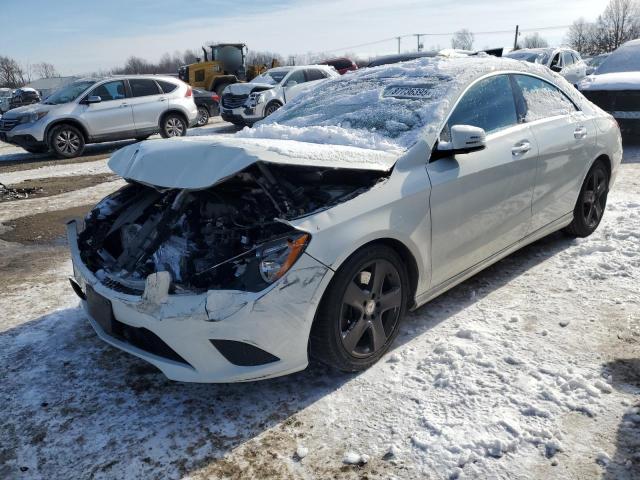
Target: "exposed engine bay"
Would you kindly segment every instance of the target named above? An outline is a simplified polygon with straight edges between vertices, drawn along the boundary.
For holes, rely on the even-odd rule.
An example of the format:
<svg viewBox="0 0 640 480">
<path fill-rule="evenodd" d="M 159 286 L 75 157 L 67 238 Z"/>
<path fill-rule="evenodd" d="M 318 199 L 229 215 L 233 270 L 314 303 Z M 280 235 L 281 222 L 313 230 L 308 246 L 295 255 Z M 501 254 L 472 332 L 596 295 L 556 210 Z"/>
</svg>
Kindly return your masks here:
<svg viewBox="0 0 640 480">
<path fill-rule="evenodd" d="M 303 252 L 311 236 L 291 227 L 286 221 L 326 209 L 360 195 L 389 174 L 382 172 L 279 165 L 257 162 L 222 182 L 204 190 L 158 189 L 138 183 L 131 183 L 102 200 L 86 217 L 84 230 L 79 234 L 78 243 L 82 260 L 106 286 L 122 292 L 139 296 L 144 290 L 146 277 L 154 272 L 167 271 L 172 276 L 171 293 L 192 293 L 221 288 L 248 291 L 260 291 L 281 277 Z"/>
</svg>

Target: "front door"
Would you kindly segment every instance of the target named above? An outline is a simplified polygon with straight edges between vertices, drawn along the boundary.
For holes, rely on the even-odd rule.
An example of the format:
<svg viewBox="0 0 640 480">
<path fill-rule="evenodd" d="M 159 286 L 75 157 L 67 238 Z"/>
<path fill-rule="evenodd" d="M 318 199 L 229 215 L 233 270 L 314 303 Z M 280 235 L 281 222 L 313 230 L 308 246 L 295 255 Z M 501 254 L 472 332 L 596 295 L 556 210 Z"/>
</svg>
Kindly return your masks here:
<svg viewBox="0 0 640 480">
<path fill-rule="evenodd" d="M 99 103 L 85 104 L 81 117 L 93 139 L 101 140 L 113 138 L 127 138 L 133 136 L 135 131 L 131 106 L 129 105 L 123 80 L 116 80 L 101 84 L 93 89 L 87 96 L 98 96 L 102 99 Z"/>
<path fill-rule="evenodd" d="M 515 104 L 511 81 L 508 75 L 497 75 L 480 80 L 467 90 L 453 111 L 441 135 L 441 140 L 448 140 L 450 128 L 454 125 L 470 125 L 483 128 L 487 134 L 485 150 L 430 161 L 427 168 L 432 186 L 430 201 L 432 230 L 432 288 L 442 283 L 520 240 L 526 235 L 531 215 L 531 199 L 537 162 L 538 146 L 528 126 L 519 119 Z"/>
</svg>

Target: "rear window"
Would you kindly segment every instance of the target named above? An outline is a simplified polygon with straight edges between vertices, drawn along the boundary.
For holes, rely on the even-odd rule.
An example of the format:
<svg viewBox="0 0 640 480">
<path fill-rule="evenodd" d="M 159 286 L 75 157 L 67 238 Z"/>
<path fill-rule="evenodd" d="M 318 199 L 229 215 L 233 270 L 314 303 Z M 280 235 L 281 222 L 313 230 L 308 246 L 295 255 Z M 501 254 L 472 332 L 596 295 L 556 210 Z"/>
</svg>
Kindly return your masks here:
<svg viewBox="0 0 640 480">
<path fill-rule="evenodd" d="M 164 94 L 169 93 L 173 91 L 177 88 L 177 84 L 172 83 L 167 81 L 157 80 L 157 82 Z"/>
<path fill-rule="evenodd" d="M 130 79 L 129 82 L 131 89 L 133 97 L 140 97 L 144 96 L 157 95 L 161 93 L 158 88 L 157 84 L 154 80 L 144 79 Z"/>
</svg>

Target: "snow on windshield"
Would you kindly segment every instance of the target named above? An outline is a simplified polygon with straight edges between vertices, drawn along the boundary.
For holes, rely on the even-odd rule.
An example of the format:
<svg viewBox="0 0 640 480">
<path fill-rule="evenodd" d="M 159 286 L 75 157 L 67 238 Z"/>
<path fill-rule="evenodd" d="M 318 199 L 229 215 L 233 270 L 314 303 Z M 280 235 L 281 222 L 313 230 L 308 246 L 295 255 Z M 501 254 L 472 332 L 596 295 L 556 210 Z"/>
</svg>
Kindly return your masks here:
<svg viewBox="0 0 640 480">
<path fill-rule="evenodd" d="M 281 82 L 288 72 L 288 70 L 272 70 L 264 73 L 254 78 L 250 83 L 264 83 L 268 84 L 273 85 L 279 84 Z"/>
<path fill-rule="evenodd" d="M 387 150 L 405 149 L 417 141 L 423 128 L 432 122 L 436 113 L 441 110 L 443 101 L 452 85 L 451 77 L 440 70 L 437 63 L 422 61 L 429 59 L 371 68 L 323 82 L 315 88 L 301 95 L 260 123 L 253 129 L 244 129 L 238 136 L 264 138 L 283 138 L 316 143 L 329 143 Z"/>
<path fill-rule="evenodd" d="M 636 44 L 623 46 L 612 53 L 600 64 L 595 73 L 596 75 L 609 73 L 622 72 L 640 71 L 640 45 Z"/>
<path fill-rule="evenodd" d="M 323 143 L 391 151 L 404 151 L 421 139 L 432 140 L 437 134 L 451 103 L 468 83 L 485 73 L 500 69 L 532 71 L 541 76 L 550 76 L 548 70 L 543 67 L 513 60 L 482 56 L 459 58 L 422 58 L 417 60 L 363 69 L 325 81 L 297 97 L 253 128 L 246 128 L 235 135 L 241 137 L 297 140 L 312 143 Z"/>
</svg>

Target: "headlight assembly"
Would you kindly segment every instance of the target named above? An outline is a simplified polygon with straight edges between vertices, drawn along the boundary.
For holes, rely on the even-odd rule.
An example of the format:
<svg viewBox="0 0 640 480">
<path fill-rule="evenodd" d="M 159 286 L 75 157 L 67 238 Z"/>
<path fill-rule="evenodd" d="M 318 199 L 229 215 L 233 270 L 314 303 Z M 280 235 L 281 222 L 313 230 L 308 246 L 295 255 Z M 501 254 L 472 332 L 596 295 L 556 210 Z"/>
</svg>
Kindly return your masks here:
<svg viewBox="0 0 640 480">
<path fill-rule="evenodd" d="M 265 97 L 264 93 L 251 93 L 249 97 L 249 102 L 251 106 L 255 106 L 260 103 L 262 103 L 265 101 Z"/>
<path fill-rule="evenodd" d="M 294 264 L 303 252 L 310 239 L 310 235 L 306 233 L 300 233 L 296 235 L 284 238 L 268 243 L 258 250 L 257 254 L 260 260 L 259 265 L 260 274 L 263 280 L 268 283 L 273 283 L 284 275 Z"/>
<path fill-rule="evenodd" d="M 20 118 L 20 123 L 23 124 L 29 123 L 33 123 L 44 117 L 49 112 L 45 111 L 41 111 L 39 112 L 35 112 L 24 115 Z"/>
</svg>

